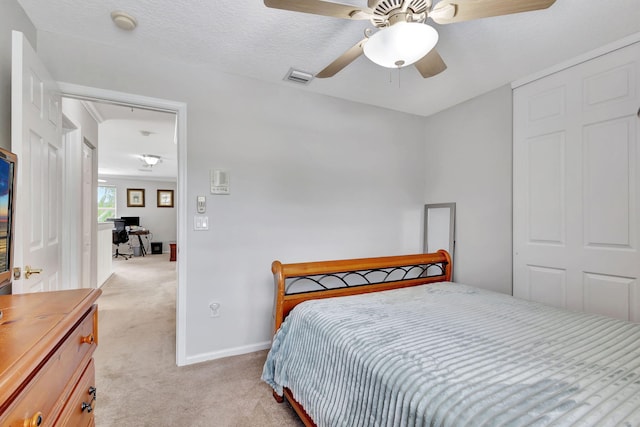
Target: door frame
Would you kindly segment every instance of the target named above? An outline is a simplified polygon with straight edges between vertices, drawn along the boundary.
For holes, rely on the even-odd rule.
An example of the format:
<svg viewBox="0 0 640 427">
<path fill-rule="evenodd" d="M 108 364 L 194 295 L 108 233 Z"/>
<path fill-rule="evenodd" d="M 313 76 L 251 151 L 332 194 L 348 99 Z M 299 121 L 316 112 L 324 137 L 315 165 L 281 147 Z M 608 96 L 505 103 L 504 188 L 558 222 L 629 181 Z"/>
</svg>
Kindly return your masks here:
<svg viewBox="0 0 640 427">
<path fill-rule="evenodd" d="M 100 102 L 109 102 L 127 106 L 156 110 L 175 113 L 177 117 L 177 154 L 178 166 L 176 207 L 177 211 L 177 282 L 176 305 L 176 365 L 181 366 L 187 365 L 186 350 L 186 295 L 187 273 L 186 265 L 187 253 L 187 173 L 187 103 L 97 88 L 66 83 L 58 82 L 63 97 Z"/>
<path fill-rule="evenodd" d="M 62 234 L 67 237 L 63 245 L 62 250 L 61 268 L 66 285 L 63 289 L 70 289 L 69 284 L 80 280 L 77 267 L 80 243 L 75 225 L 77 218 L 73 216 L 75 211 L 75 198 L 78 193 L 70 188 L 70 183 L 75 182 L 78 178 L 75 174 L 77 166 L 71 158 L 73 150 L 72 149 L 75 142 L 81 138 L 80 130 L 63 113 L 62 117 L 63 123 L 62 130 L 63 128 L 62 142 L 65 152 L 65 160 L 63 192 L 63 208 Z"/>
<path fill-rule="evenodd" d="M 80 143 L 80 150 L 81 158 L 80 167 L 81 197 L 80 208 L 81 216 L 80 239 L 81 245 L 79 249 L 80 266 L 79 273 L 83 287 L 90 287 L 93 283 L 98 288 L 97 277 L 97 235 L 98 229 L 96 221 L 97 215 L 97 187 L 95 184 L 97 181 L 98 164 L 97 159 L 97 147 L 89 140 L 85 137 L 82 137 Z M 84 155 L 85 148 L 91 152 L 91 160 L 90 169 L 88 173 L 91 186 L 90 191 L 89 200 L 85 200 L 85 184 Z M 85 262 L 85 236 L 84 227 L 88 223 L 90 227 L 89 247 L 90 251 L 89 261 L 88 266 Z M 84 282 L 85 276 L 88 272 L 88 283 Z M 87 202 L 91 203 L 87 209 Z"/>
</svg>

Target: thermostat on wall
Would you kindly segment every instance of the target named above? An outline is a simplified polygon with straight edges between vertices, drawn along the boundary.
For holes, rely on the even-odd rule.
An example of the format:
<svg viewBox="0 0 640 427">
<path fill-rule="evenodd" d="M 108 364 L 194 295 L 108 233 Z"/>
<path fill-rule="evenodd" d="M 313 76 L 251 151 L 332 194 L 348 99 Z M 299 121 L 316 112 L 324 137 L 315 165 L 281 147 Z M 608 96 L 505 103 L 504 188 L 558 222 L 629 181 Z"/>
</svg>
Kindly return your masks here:
<svg viewBox="0 0 640 427">
<path fill-rule="evenodd" d="M 211 194 L 227 195 L 230 194 L 229 176 L 229 172 L 225 170 L 214 169 L 210 171 Z"/>
</svg>

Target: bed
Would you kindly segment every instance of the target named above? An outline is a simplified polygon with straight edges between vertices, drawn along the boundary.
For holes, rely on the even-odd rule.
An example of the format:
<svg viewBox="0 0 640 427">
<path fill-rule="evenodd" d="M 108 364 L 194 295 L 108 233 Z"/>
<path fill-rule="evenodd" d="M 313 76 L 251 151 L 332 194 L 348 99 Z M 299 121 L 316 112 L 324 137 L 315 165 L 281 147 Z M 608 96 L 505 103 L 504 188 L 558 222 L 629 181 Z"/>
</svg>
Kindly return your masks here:
<svg viewBox="0 0 640 427">
<path fill-rule="evenodd" d="M 293 264 L 272 263 L 277 290 L 275 319 L 276 333 L 261 376 L 273 389 L 277 401 L 287 399 L 307 426 L 446 426 L 640 425 L 640 325 L 601 316 L 567 311 L 456 283 L 451 282 L 451 260 L 445 250 L 432 254 Z"/>
</svg>

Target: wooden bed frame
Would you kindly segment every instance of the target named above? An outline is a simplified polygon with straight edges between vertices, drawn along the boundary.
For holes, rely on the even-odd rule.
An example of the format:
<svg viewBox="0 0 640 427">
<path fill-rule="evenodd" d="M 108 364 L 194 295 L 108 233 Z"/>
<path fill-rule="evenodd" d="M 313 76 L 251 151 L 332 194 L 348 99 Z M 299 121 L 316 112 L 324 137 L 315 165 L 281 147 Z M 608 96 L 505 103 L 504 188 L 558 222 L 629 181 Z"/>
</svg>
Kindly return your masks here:
<svg viewBox="0 0 640 427">
<path fill-rule="evenodd" d="M 436 253 L 400 256 L 287 264 L 275 260 L 272 264 L 272 270 L 276 287 L 275 318 L 275 331 L 277 331 L 288 314 L 296 305 L 308 300 L 361 294 L 401 288 L 451 280 L 452 264 L 448 251 L 441 250 Z M 296 401 L 290 389 L 284 387 L 284 397 L 273 393 L 274 398 L 280 403 L 286 398 L 306 426 L 315 427 L 315 423 L 300 404 Z M 295 286 L 303 284 L 305 289 L 296 293 Z M 310 291 L 309 287 L 317 288 Z"/>
</svg>

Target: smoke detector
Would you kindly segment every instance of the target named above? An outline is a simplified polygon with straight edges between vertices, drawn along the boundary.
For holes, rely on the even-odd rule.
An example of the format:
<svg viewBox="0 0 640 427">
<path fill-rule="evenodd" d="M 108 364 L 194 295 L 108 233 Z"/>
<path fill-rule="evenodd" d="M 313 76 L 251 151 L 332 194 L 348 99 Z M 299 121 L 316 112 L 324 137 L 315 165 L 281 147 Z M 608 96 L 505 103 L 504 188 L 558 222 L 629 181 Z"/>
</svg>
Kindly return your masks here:
<svg viewBox="0 0 640 427">
<path fill-rule="evenodd" d="M 137 22 L 136 18 L 129 14 L 125 12 L 121 11 L 113 11 L 111 14 L 111 18 L 117 27 L 123 30 L 127 31 L 131 31 L 137 27 Z"/>
</svg>

